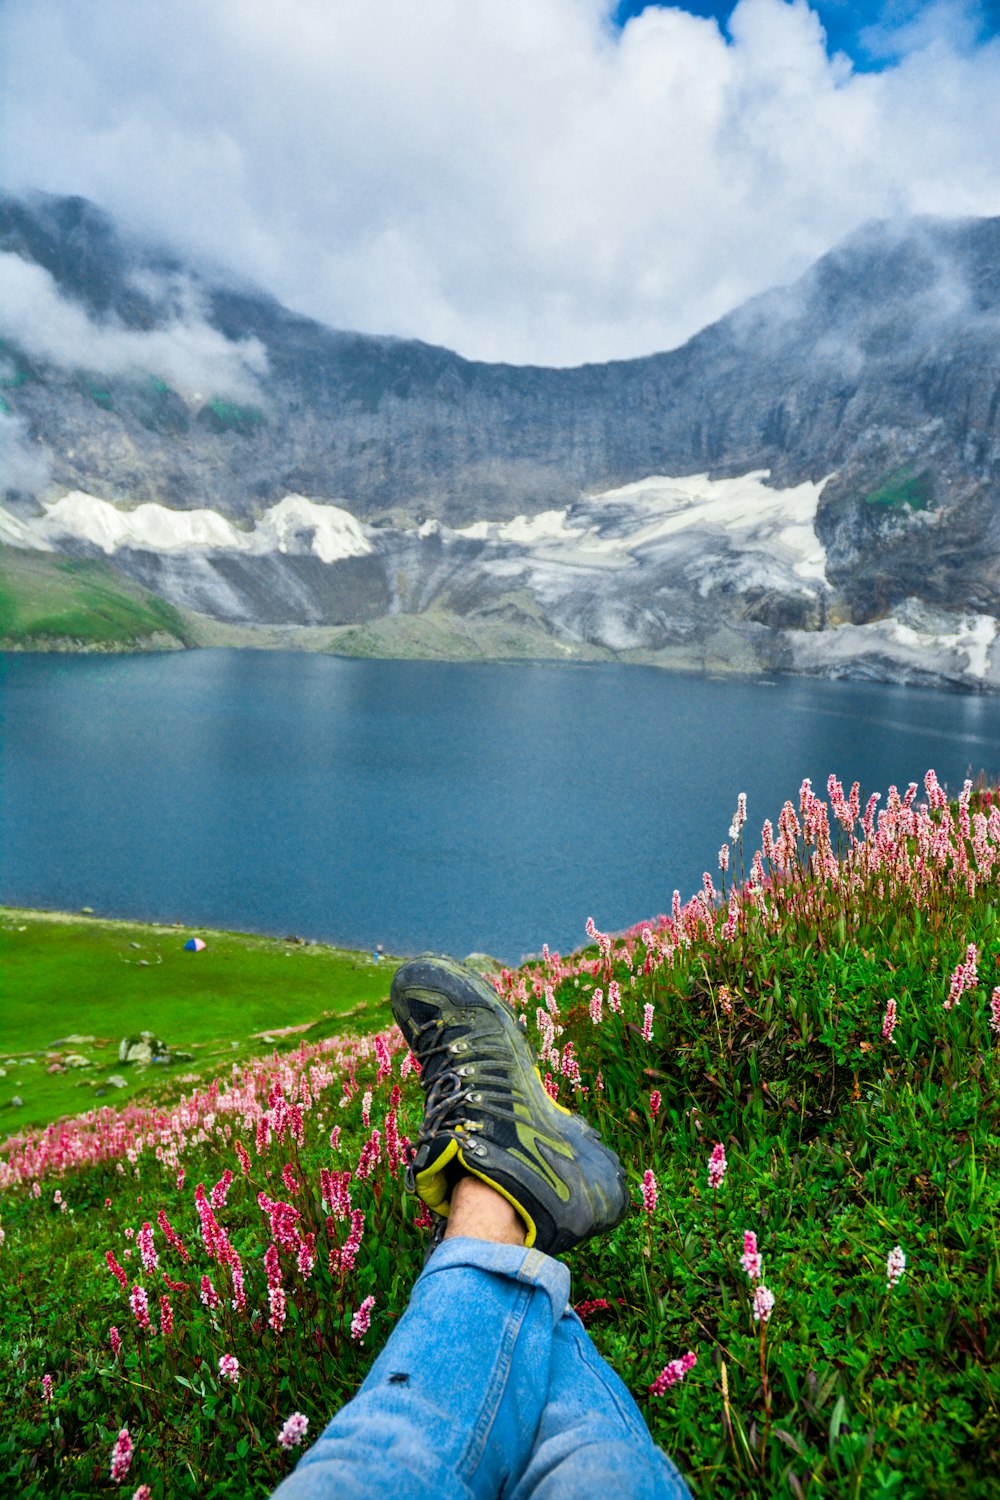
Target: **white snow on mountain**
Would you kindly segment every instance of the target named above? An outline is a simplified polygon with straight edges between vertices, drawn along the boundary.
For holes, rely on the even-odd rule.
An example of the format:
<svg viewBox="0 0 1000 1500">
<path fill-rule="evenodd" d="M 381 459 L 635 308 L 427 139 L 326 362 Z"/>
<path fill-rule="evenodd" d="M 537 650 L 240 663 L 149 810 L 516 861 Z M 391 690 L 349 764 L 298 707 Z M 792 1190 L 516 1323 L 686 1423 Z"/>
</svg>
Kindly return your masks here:
<svg viewBox="0 0 1000 1500">
<path fill-rule="evenodd" d="M 373 551 L 361 523 L 348 511 L 335 505 L 318 503 L 300 495 L 289 495 L 264 512 L 251 530 L 242 530 L 212 509 L 178 511 L 150 502 L 127 510 L 85 492 L 73 491 L 46 506 L 43 515 L 25 520 L 0 507 L 0 539 L 10 545 L 52 551 L 74 542 L 91 544 L 110 556 L 125 548 L 162 554 L 232 552 L 255 556 L 270 553 L 312 553 L 328 564 Z"/>
</svg>

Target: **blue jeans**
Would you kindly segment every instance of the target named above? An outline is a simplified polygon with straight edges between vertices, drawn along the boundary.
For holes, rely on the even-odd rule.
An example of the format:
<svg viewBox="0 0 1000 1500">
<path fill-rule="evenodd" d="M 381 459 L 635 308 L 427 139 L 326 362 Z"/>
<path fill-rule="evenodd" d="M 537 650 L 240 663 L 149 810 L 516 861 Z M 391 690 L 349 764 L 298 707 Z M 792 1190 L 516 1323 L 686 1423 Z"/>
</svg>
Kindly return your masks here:
<svg viewBox="0 0 1000 1500">
<path fill-rule="evenodd" d="M 691 1495 L 674 1466 L 654 1444 L 631 1394 L 599 1355 L 569 1301 L 570 1277 L 564 1264 L 535 1250 L 460 1237 L 446 1239 L 434 1252 L 414 1286 L 410 1303 L 355 1397 L 345 1405 L 275 1493 L 282 1500 L 499 1500 L 684 1500 Z"/>
</svg>

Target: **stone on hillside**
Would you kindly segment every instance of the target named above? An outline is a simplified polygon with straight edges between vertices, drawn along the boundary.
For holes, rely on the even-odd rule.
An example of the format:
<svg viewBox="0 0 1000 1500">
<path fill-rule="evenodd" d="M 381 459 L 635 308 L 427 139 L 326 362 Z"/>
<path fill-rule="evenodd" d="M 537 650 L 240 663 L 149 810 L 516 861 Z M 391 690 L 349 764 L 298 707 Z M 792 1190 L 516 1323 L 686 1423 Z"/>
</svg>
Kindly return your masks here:
<svg viewBox="0 0 1000 1500">
<path fill-rule="evenodd" d="M 91 1060 L 79 1053 L 71 1053 L 66 1055 L 63 1060 L 66 1068 L 88 1068 L 94 1065 Z"/>
<path fill-rule="evenodd" d="M 156 1058 L 169 1060 L 170 1050 L 167 1044 L 150 1031 L 144 1031 L 124 1037 L 119 1044 L 118 1059 L 120 1063 L 129 1063 L 147 1066 Z"/>
<path fill-rule="evenodd" d="M 120 1075 L 112 1075 L 106 1080 L 109 1086 L 119 1089 L 127 1087 L 127 1080 Z"/>
<path fill-rule="evenodd" d="M 7 1069 L 4 1067 L 0 1067 L 0 1078 L 7 1076 Z"/>
<path fill-rule="evenodd" d="M 22 1097 L 18 1095 L 14 1095 L 11 1100 L 11 1107 L 16 1108 L 23 1107 L 24 1102 Z"/>
</svg>

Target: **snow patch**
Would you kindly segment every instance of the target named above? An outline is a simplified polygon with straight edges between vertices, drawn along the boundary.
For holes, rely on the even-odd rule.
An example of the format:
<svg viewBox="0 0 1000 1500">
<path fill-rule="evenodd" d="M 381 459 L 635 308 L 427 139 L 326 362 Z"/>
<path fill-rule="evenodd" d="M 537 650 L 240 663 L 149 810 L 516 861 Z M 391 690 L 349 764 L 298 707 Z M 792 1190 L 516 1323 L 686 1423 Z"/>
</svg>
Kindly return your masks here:
<svg viewBox="0 0 1000 1500">
<path fill-rule="evenodd" d="M 369 554 L 373 549 L 356 517 L 342 507 L 316 502 L 300 495 L 289 495 L 267 510 L 250 530 L 242 530 L 212 509 L 177 511 L 155 503 L 146 503 L 127 510 L 85 492 L 74 491 L 46 505 L 44 515 L 24 521 L 0 507 L 0 537 L 10 545 L 51 550 L 72 541 L 91 544 L 110 556 L 124 548 L 161 554 L 225 552 L 256 556 L 277 552 L 315 555 L 326 563 Z"/>
</svg>

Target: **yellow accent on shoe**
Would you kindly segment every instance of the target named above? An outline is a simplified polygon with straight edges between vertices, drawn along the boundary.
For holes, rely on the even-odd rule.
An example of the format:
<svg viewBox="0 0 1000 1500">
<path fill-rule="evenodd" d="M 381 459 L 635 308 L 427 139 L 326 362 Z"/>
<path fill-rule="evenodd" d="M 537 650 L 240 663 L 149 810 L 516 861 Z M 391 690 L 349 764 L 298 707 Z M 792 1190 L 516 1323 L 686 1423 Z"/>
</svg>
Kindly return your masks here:
<svg viewBox="0 0 1000 1500">
<path fill-rule="evenodd" d="M 459 1153 L 459 1144 L 457 1140 L 451 1139 L 442 1155 L 431 1166 L 416 1174 L 415 1181 L 418 1195 L 431 1211 L 442 1217 L 448 1217 L 450 1210 L 450 1198 L 446 1173 L 444 1169 Z"/>
</svg>

